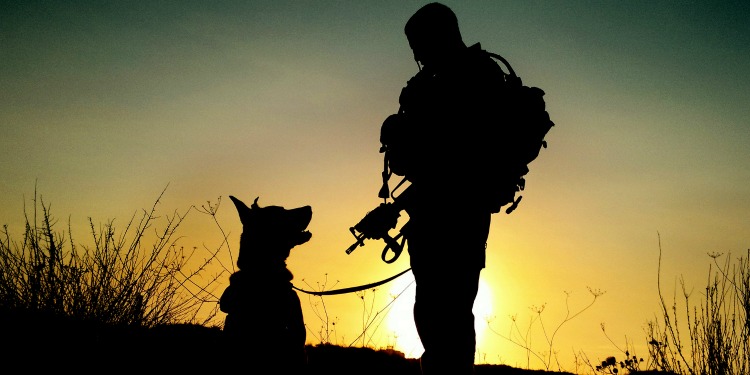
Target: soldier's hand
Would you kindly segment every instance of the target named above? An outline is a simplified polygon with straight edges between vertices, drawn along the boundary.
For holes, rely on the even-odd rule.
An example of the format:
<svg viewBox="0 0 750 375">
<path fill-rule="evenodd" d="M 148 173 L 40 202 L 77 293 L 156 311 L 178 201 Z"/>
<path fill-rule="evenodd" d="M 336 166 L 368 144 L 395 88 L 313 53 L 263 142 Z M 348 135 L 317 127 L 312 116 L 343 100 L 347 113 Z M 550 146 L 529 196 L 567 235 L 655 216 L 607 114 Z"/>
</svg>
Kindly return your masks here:
<svg viewBox="0 0 750 375">
<path fill-rule="evenodd" d="M 392 203 L 382 203 L 377 207 L 368 213 L 360 222 L 356 224 L 354 228 L 368 239 L 380 239 L 388 236 L 388 231 L 396 227 L 398 219 L 400 215 L 399 210 L 394 207 Z"/>
</svg>

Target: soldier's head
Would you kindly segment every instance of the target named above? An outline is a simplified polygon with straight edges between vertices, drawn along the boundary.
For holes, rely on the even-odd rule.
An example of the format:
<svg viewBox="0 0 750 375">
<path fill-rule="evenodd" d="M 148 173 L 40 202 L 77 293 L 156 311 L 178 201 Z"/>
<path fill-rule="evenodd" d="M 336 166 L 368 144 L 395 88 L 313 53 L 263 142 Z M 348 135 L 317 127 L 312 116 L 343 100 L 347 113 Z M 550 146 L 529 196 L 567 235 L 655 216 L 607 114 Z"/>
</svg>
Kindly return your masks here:
<svg viewBox="0 0 750 375">
<path fill-rule="evenodd" d="M 450 60 L 457 52 L 466 47 L 462 39 L 456 15 L 449 7 L 439 3 L 429 3 L 418 10 L 407 22 L 405 26 L 405 33 L 416 60 L 426 67 L 439 66 L 443 63 Z"/>
</svg>

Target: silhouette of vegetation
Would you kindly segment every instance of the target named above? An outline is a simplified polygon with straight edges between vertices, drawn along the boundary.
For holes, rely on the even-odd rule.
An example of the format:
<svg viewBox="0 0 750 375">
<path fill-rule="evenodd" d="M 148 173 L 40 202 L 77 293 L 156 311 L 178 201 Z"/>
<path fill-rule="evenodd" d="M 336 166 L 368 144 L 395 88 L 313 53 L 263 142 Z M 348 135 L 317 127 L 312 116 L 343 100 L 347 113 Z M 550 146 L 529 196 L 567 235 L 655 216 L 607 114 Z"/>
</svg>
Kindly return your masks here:
<svg viewBox="0 0 750 375">
<path fill-rule="evenodd" d="M 24 311 L 52 316 L 60 316 L 103 324 L 151 328 L 162 324 L 187 323 L 214 326 L 217 309 L 216 298 L 213 294 L 221 274 L 205 277 L 209 265 L 216 261 L 217 249 L 192 269 L 188 267 L 198 253 L 197 248 L 186 249 L 178 244 L 177 230 L 189 211 L 184 213 L 175 212 L 171 215 L 157 216 L 157 207 L 163 195 L 163 190 L 150 210 L 144 210 L 138 218 L 135 214 L 119 232 L 113 219 L 97 227 L 89 217 L 93 245 L 80 245 L 75 242 L 69 225 L 68 234 L 56 230 L 58 222 L 52 214 L 51 209 L 35 191 L 31 212 L 25 212 L 25 228 L 21 241 L 13 240 L 6 224 L 0 235 L 0 310 L 4 312 Z M 146 244 L 148 238 L 153 238 L 153 244 Z"/>
<path fill-rule="evenodd" d="M 336 325 L 339 321 L 338 317 L 333 318 L 329 316 L 325 301 L 324 295 L 308 295 L 310 305 L 314 314 L 320 322 L 320 329 L 316 333 L 308 325 L 308 330 L 320 345 L 338 345 L 354 347 L 359 343 L 359 347 L 379 347 L 374 340 L 375 335 L 390 312 L 394 302 L 414 283 L 412 282 L 395 295 L 391 295 L 387 303 L 376 311 L 377 292 L 379 288 L 372 288 L 354 292 L 355 297 L 360 299 L 362 304 L 362 331 L 350 343 L 346 344 L 345 337 L 338 337 L 336 330 Z M 311 286 L 306 280 L 302 280 L 311 291 L 320 292 L 331 290 L 338 284 L 339 280 L 329 286 L 328 274 L 325 274 L 324 281 L 316 283 L 316 287 Z"/>
<path fill-rule="evenodd" d="M 533 359 L 548 371 L 554 366 L 559 372 L 564 370 L 554 346 L 556 336 L 562 327 L 567 323 L 579 316 L 593 306 L 597 299 L 606 292 L 597 289 L 587 288 L 593 298 L 589 303 L 575 312 L 571 312 L 569 301 L 571 293 L 565 291 L 566 297 L 565 303 L 566 309 L 566 314 L 558 324 L 550 331 L 544 321 L 542 314 L 545 310 L 546 304 L 539 306 L 531 306 L 530 308 L 533 314 L 527 326 L 524 331 L 518 324 L 518 319 L 517 315 L 510 316 L 511 324 L 507 334 L 503 334 L 497 329 L 492 327 L 492 318 L 487 318 L 488 327 L 489 331 L 506 340 L 522 348 L 526 351 L 527 363 L 527 368 L 531 368 Z M 537 324 L 543 335 L 545 340 L 546 346 L 543 350 L 532 348 L 530 337 L 532 330 Z"/>
<path fill-rule="evenodd" d="M 659 267 L 658 288 L 662 311 L 662 320 L 653 320 L 648 323 L 647 332 L 649 355 L 654 362 L 654 367 L 660 370 L 680 374 L 698 374 L 719 375 L 750 374 L 750 248 L 744 257 L 739 257 L 733 262 L 729 252 L 726 256 L 723 264 L 718 262 L 723 253 L 708 253 L 713 263 L 709 266 L 707 282 L 702 300 L 695 304 L 691 299 L 693 293 L 685 283 L 684 279 L 680 276 L 680 283 L 684 306 L 678 306 L 676 295 L 669 306 L 662 293 L 661 282 L 661 266 L 662 246 L 659 238 Z M 687 329 L 687 337 L 682 330 Z M 683 324 L 681 318 L 686 319 Z"/>
<path fill-rule="evenodd" d="M 313 331 L 308 324 L 306 324 L 308 332 L 321 344 L 327 345 L 332 344 L 339 344 L 336 332 L 336 325 L 338 321 L 338 317 L 330 318 L 323 296 L 308 295 L 308 301 L 314 314 L 320 322 L 320 327 L 317 332 Z M 317 291 L 324 291 L 333 289 L 339 282 L 338 280 L 329 286 L 328 274 L 324 274 L 324 282 L 317 282 L 315 288 L 304 279 L 301 280 L 307 285 L 309 289 Z"/>
<path fill-rule="evenodd" d="M 639 363 L 643 361 L 643 359 L 638 360 L 637 356 L 630 357 L 626 350 L 626 360 L 618 362 L 614 356 L 607 357 L 600 365 L 596 365 L 595 370 L 597 373 L 614 375 L 619 374 L 618 365 L 619 363 L 619 368 L 628 371 L 627 373 L 633 373 L 638 371 Z"/>
<path fill-rule="evenodd" d="M 151 208 L 135 215 L 118 231 L 114 219 L 97 226 L 89 217 L 92 245 L 79 244 L 74 240 L 72 230 L 57 231 L 59 224 L 47 203 L 35 191 L 30 210 L 24 208 L 25 228 L 19 241 L 13 239 L 6 224 L 0 233 L 0 312 L 6 321 L 18 323 L 14 328 L 34 332 L 47 328 L 64 339 L 55 343 L 78 344 L 74 337 L 80 336 L 96 345 L 99 336 L 81 335 L 80 327 L 136 327 L 160 333 L 132 337 L 152 344 L 141 348 L 201 342 L 214 346 L 222 326 L 215 291 L 223 286 L 220 279 L 228 269 L 216 255 L 226 247 L 233 259 L 227 235 L 216 218 L 220 201 L 168 215 L 159 215 L 157 208 L 163 196 L 163 190 Z M 623 349 L 617 346 L 601 324 L 602 331 L 621 354 L 593 364 L 585 357 L 585 362 L 594 374 L 750 374 L 750 313 L 750 253 L 735 259 L 728 254 L 710 253 L 709 279 L 702 299 L 696 304 L 684 280 L 680 278 L 684 306 L 667 305 L 662 293 L 660 276 L 658 284 L 663 320 L 647 322 L 648 360 L 636 356 L 632 343 L 627 340 Z M 323 296 L 311 297 L 310 302 L 321 324 L 320 332 L 314 334 L 317 344 L 307 345 L 310 355 L 310 373 L 344 373 L 358 367 L 368 373 L 418 374 L 418 360 L 404 358 L 403 354 L 388 349 L 376 350 L 373 338 L 398 295 L 380 308 L 375 307 L 377 289 L 356 293 L 362 302 L 362 334 L 340 346 L 335 326 L 338 318 L 330 318 Z M 590 308 L 604 292 L 588 288 L 592 301 L 573 313 L 568 306 L 570 293 L 566 292 L 566 316 L 550 331 L 543 317 L 544 305 L 531 307 L 533 315 L 526 328 L 521 328 L 515 315 L 507 335 L 490 326 L 491 332 L 525 349 L 527 354 L 527 370 L 501 365 L 481 364 L 476 366 L 476 374 L 551 373 L 565 374 L 554 347 L 556 337 L 564 325 Z M 185 250 L 179 243 L 178 228 L 192 209 L 210 216 L 224 238 L 216 250 L 207 250 L 208 256 L 197 261 L 199 249 Z M 532 348 L 529 337 L 533 327 L 540 328 L 545 338 L 544 349 Z M 326 274 L 326 281 L 312 290 L 331 290 Z M 530 370 L 532 362 L 541 364 L 544 370 Z M 218 265 L 219 273 L 206 277 L 207 273 Z M 659 242 L 659 274 L 661 270 L 661 246 Z M 20 318 L 47 319 L 44 323 Z M 35 331 L 30 324 L 38 324 L 40 328 Z M 5 345 L 12 335 L 2 338 Z"/>
<path fill-rule="evenodd" d="M 609 336 L 606 332 L 605 324 L 601 322 L 600 327 L 605 336 L 619 352 L 626 358 L 622 360 L 617 360 L 616 356 L 608 356 L 597 364 L 593 364 L 585 353 L 580 353 L 581 361 L 591 369 L 592 373 L 597 374 L 608 374 L 612 375 L 622 373 L 623 370 L 625 374 L 637 374 L 642 373 L 641 367 L 644 362 L 644 359 L 635 354 L 635 349 L 633 343 L 625 336 L 625 344 L 624 348 L 620 348 Z M 645 367 L 651 367 L 647 365 Z"/>
<path fill-rule="evenodd" d="M 662 249 L 659 235 L 659 255 L 657 284 L 661 309 L 661 319 L 647 322 L 646 330 L 648 355 L 646 360 L 634 354 L 634 346 L 626 339 L 625 349 L 618 347 L 607 335 L 603 323 L 601 327 L 605 335 L 619 351 L 625 355 L 625 359 L 618 361 L 614 355 L 594 365 L 582 353 L 585 362 L 595 374 L 649 374 L 730 375 L 750 373 L 750 355 L 748 351 L 750 344 L 750 249 L 746 255 L 733 260 L 729 252 L 722 263 L 718 262 L 725 254 L 714 252 L 707 255 L 713 260 L 709 266 L 707 284 L 702 300 L 695 302 L 691 299 L 693 294 L 681 275 L 679 282 L 683 299 L 682 304 L 678 303 L 676 292 L 671 305 L 667 304 L 662 293 L 661 276 Z"/>
<path fill-rule="evenodd" d="M 644 361 L 643 357 L 638 357 L 635 353 L 635 349 L 632 343 L 625 337 L 625 347 L 621 348 L 607 335 L 604 323 L 601 323 L 600 327 L 606 338 L 623 354 L 625 359 L 618 361 L 615 356 L 608 357 L 598 365 L 594 366 L 596 373 L 611 374 L 618 374 L 622 370 L 627 371 L 628 374 L 636 373 L 641 370 L 641 365 Z M 647 363 L 646 367 L 649 367 Z"/>
</svg>

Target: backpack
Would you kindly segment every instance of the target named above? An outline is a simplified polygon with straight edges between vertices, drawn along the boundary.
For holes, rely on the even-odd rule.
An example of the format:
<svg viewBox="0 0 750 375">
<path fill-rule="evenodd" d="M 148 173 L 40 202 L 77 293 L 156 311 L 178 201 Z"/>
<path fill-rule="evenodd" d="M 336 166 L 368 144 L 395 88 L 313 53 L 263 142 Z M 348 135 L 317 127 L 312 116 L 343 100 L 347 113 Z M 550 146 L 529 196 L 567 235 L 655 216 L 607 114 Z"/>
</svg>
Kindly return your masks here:
<svg viewBox="0 0 750 375">
<path fill-rule="evenodd" d="M 498 80 L 502 112 L 500 112 L 501 120 L 498 128 L 491 131 L 492 137 L 500 138 L 493 144 L 500 145 L 499 150 L 489 152 L 493 170 L 488 171 L 487 181 L 492 185 L 488 205 L 491 213 L 497 213 L 506 205 L 511 204 L 505 211 L 508 215 L 514 211 L 522 199 L 519 193 L 525 189 L 525 177 L 529 170 L 528 165 L 537 158 L 542 148 L 548 147 L 544 137 L 554 124 L 550 119 L 544 99 L 545 92 L 537 87 L 525 86 L 507 61 L 500 55 L 482 50 L 483 54 L 502 63 L 507 70 L 498 69 L 501 76 Z M 393 190 L 397 190 L 407 179 L 406 175 L 409 168 L 409 148 L 400 146 L 402 135 L 400 130 L 407 126 L 406 121 L 400 113 L 389 116 L 382 125 L 380 138 L 381 144 L 380 152 L 384 154 L 384 169 L 382 173 L 383 185 L 378 195 L 382 199 L 395 198 L 388 186 L 388 180 L 393 173 L 405 177 Z M 412 79 L 418 81 L 419 74 Z"/>
<path fill-rule="evenodd" d="M 508 166 L 498 170 L 495 176 L 496 192 L 491 207 L 492 213 L 498 213 L 505 204 L 512 204 L 505 210 L 508 215 L 515 210 L 523 197 L 519 193 L 525 189 L 525 177 L 529 170 L 528 165 L 537 158 L 542 148 L 547 148 L 546 135 L 554 124 L 550 119 L 544 98 L 545 93 L 541 88 L 530 86 L 525 86 L 505 58 L 495 53 L 484 51 L 491 57 L 503 63 L 509 72 L 503 72 L 506 93 L 503 104 L 506 109 L 503 113 L 505 123 L 513 125 L 500 131 L 504 150 L 498 155 L 502 160 L 497 161 Z"/>
</svg>

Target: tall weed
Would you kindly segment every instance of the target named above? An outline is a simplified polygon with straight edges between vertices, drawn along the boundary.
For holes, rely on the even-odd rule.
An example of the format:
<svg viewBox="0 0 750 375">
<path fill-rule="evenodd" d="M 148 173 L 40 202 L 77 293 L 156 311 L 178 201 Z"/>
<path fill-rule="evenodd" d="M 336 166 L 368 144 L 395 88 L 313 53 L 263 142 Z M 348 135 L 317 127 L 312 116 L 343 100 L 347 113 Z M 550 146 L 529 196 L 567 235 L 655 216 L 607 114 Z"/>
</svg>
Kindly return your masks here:
<svg viewBox="0 0 750 375">
<path fill-rule="evenodd" d="M 489 331 L 519 347 L 525 350 L 526 354 L 526 367 L 531 369 L 532 363 L 539 364 L 547 371 L 554 369 L 558 371 L 563 371 L 563 367 L 559 359 L 558 354 L 555 348 L 555 340 L 562 327 L 572 320 L 579 316 L 593 306 L 597 299 L 606 292 L 598 289 L 593 289 L 589 287 L 588 290 L 593 299 L 586 305 L 574 312 L 571 311 L 569 301 L 571 292 L 565 292 L 566 296 L 565 304 L 566 308 L 566 313 L 558 323 L 551 330 L 543 319 L 543 315 L 546 305 L 536 306 L 531 306 L 530 309 L 533 313 L 528 324 L 525 328 L 519 327 L 517 315 L 511 316 L 511 324 L 506 335 L 491 326 L 492 319 L 488 318 L 487 321 Z M 543 347 L 539 348 L 533 347 L 531 338 L 534 328 L 540 329 L 544 339 Z"/>
<path fill-rule="evenodd" d="M 649 355 L 654 362 L 655 367 L 659 370 L 680 374 L 721 375 L 739 375 L 750 374 L 750 248 L 745 255 L 733 260 L 729 252 L 722 263 L 718 260 L 725 255 L 719 253 L 708 253 L 713 262 L 709 265 L 707 282 L 705 293 L 700 300 L 694 303 L 683 278 L 680 278 L 683 306 L 678 306 L 676 292 L 671 305 L 667 304 L 663 296 L 661 286 L 661 262 L 662 248 L 659 240 L 659 274 L 658 283 L 662 320 L 655 320 L 648 322 L 647 329 Z"/>
<path fill-rule="evenodd" d="M 216 261 L 217 249 L 191 269 L 192 260 L 198 253 L 198 248 L 186 249 L 179 245 L 178 229 L 192 207 L 182 214 L 176 211 L 171 215 L 157 216 L 157 207 L 163 197 L 163 190 L 152 207 L 132 217 L 119 232 L 113 219 L 98 226 L 89 218 L 92 245 L 80 245 L 75 242 L 69 224 L 67 232 L 57 230 L 58 223 L 47 204 L 35 193 L 30 214 L 24 208 L 25 226 L 21 240 L 11 238 L 8 227 L 4 225 L 0 234 L 0 311 L 11 312 L 24 311 L 71 318 L 105 324 L 148 327 L 173 323 L 192 323 L 204 325 L 216 325 L 215 319 L 218 311 L 217 299 L 214 295 L 221 273 L 204 278 L 209 266 Z M 150 245 L 146 243 L 147 239 L 154 239 Z"/>
</svg>

